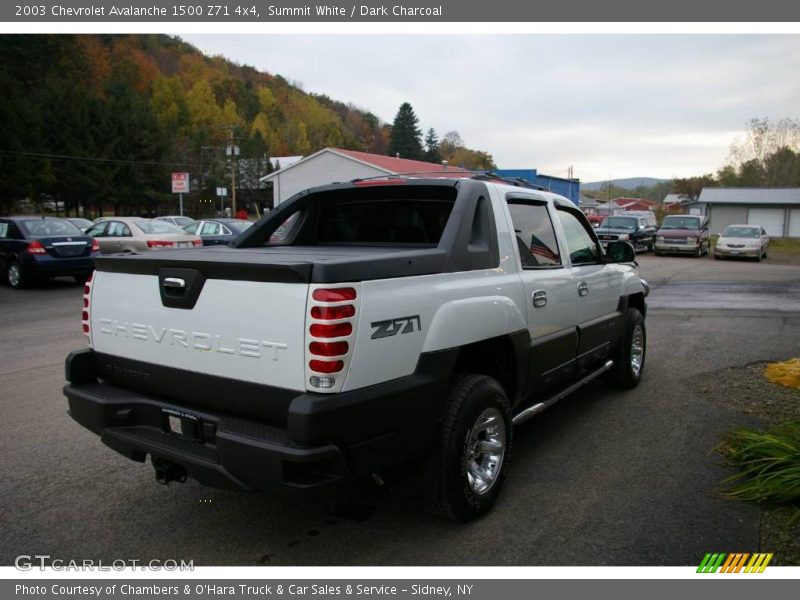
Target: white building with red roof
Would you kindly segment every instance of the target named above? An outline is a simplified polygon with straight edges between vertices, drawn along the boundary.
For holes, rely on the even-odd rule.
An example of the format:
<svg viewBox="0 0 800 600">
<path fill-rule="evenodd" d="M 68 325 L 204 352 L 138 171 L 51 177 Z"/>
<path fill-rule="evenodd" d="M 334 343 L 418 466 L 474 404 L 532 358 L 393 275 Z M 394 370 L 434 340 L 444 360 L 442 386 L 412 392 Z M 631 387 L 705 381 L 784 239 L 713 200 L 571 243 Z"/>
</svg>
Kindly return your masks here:
<svg viewBox="0 0 800 600">
<path fill-rule="evenodd" d="M 469 175 L 469 171 L 440 164 L 335 148 L 325 148 L 275 172 L 260 178 L 261 182 L 271 182 L 273 186 L 274 200 L 276 205 L 307 188 L 338 182 L 345 182 L 357 179 L 403 174 L 419 174 L 426 177 L 450 177 L 460 173 Z"/>
</svg>

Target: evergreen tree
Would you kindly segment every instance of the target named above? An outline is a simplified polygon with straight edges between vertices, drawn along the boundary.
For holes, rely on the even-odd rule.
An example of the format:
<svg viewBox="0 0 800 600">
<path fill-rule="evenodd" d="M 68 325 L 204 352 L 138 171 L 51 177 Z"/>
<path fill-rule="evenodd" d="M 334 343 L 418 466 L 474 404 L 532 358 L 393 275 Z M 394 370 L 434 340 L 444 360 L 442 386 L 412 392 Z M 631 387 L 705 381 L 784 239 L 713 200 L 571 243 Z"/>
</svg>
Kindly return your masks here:
<svg viewBox="0 0 800 600">
<path fill-rule="evenodd" d="M 423 158 L 423 150 L 421 140 L 422 133 L 418 126 L 418 119 L 410 103 L 405 102 L 401 105 L 395 118 L 392 126 L 388 154 L 392 156 L 398 155 L 402 158 L 413 159 L 419 160 Z"/>
<path fill-rule="evenodd" d="M 442 162 L 442 158 L 439 145 L 438 137 L 434 129 L 430 128 L 427 133 L 425 139 L 425 145 L 426 149 L 424 157 L 426 161 L 431 162 L 438 163 Z"/>
</svg>

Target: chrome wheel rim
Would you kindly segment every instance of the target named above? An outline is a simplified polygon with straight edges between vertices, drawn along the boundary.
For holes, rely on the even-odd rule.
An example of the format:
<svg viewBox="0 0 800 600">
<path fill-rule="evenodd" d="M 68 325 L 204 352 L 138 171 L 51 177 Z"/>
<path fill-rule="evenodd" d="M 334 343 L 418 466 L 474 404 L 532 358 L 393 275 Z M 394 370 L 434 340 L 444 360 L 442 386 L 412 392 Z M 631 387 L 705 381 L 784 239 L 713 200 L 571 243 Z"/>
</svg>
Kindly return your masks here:
<svg viewBox="0 0 800 600">
<path fill-rule="evenodd" d="M 8 278 L 9 284 L 13 287 L 18 286 L 20 281 L 20 275 L 19 266 L 16 264 L 11 264 L 8 268 Z"/>
<path fill-rule="evenodd" d="M 630 360 L 631 364 L 631 370 L 635 376 L 639 376 L 642 367 L 644 355 L 644 337 L 643 328 L 637 324 L 634 329 L 631 342 L 631 356 Z"/>
<path fill-rule="evenodd" d="M 492 407 L 484 410 L 477 419 L 468 433 L 465 456 L 466 462 L 466 477 L 471 490 L 476 494 L 481 495 L 487 493 L 496 482 L 502 467 L 506 446 L 506 426 L 502 413 L 497 409 Z"/>
</svg>

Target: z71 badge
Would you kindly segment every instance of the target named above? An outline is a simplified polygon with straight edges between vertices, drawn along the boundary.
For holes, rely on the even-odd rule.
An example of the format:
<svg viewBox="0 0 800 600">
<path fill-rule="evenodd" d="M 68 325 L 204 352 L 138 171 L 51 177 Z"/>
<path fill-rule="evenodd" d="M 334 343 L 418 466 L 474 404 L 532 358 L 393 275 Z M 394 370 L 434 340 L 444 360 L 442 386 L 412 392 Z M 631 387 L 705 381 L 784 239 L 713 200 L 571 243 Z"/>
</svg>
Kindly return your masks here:
<svg viewBox="0 0 800 600">
<path fill-rule="evenodd" d="M 382 321 L 372 322 L 371 326 L 374 330 L 371 339 L 376 339 L 395 336 L 399 334 L 404 334 L 411 333 L 415 331 L 421 331 L 421 321 L 419 315 L 391 319 Z"/>
</svg>

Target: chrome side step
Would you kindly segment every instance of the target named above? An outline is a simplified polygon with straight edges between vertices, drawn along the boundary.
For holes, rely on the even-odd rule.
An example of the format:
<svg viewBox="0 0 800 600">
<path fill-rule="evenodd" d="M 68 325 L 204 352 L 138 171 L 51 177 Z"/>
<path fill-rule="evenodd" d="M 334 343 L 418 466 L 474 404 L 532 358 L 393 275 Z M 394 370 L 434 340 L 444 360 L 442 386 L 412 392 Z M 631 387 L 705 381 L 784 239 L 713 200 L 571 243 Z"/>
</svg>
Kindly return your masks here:
<svg viewBox="0 0 800 600">
<path fill-rule="evenodd" d="M 604 373 L 610 369 L 614 364 L 612 360 L 608 360 L 602 367 L 591 373 L 582 379 L 543 402 L 538 403 L 526 409 L 513 417 L 512 424 L 517 425 L 524 422 L 543 411 L 565 397 Z"/>
</svg>

